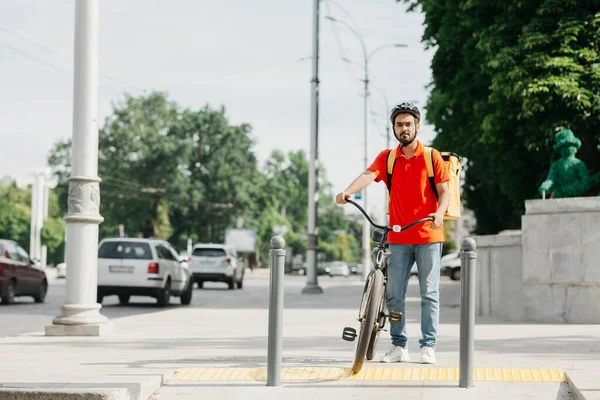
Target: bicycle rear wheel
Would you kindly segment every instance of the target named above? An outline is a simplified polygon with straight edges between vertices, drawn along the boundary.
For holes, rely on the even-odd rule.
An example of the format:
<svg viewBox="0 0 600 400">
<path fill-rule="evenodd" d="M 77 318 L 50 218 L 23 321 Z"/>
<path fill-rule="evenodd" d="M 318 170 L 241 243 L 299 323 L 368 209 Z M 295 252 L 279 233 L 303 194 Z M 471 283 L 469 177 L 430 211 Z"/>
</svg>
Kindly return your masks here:
<svg viewBox="0 0 600 400">
<path fill-rule="evenodd" d="M 366 302 L 362 318 L 352 370 L 352 374 L 357 374 L 362 368 L 368 348 L 375 330 L 381 303 L 384 287 L 384 278 L 381 270 L 375 270 L 370 279 L 367 289 L 365 300 Z"/>
</svg>

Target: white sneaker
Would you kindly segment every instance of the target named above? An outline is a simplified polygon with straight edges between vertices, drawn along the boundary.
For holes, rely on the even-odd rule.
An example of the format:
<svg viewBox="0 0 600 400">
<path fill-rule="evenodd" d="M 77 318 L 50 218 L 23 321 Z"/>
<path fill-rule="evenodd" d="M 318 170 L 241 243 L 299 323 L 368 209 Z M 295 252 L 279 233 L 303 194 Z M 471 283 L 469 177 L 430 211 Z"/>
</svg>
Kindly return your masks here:
<svg viewBox="0 0 600 400">
<path fill-rule="evenodd" d="M 381 358 L 380 362 L 384 363 L 401 362 L 406 362 L 410 361 L 408 350 L 406 347 L 396 346 L 393 345 L 389 351 Z"/>
<path fill-rule="evenodd" d="M 435 356 L 435 352 L 433 348 L 425 346 L 421 348 L 421 356 L 420 363 L 423 364 L 435 364 L 436 362 Z"/>
</svg>

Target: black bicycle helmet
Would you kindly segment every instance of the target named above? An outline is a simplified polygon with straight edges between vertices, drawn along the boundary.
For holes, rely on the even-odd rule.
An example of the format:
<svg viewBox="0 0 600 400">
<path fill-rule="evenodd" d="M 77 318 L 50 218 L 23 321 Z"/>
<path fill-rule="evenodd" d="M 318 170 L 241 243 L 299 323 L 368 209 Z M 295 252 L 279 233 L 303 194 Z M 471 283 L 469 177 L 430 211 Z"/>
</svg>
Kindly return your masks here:
<svg viewBox="0 0 600 400">
<path fill-rule="evenodd" d="M 395 117 L 399 114 L 404 113 L 408 113 L 414 116 L 419 122 L 421 117 L 420 112 L 417 106 L 410 102 L 402 102 L 394 107 L 391 111 L 390 116 L 390 120 L 393 125 L 395 121 Z"/>
</svg>

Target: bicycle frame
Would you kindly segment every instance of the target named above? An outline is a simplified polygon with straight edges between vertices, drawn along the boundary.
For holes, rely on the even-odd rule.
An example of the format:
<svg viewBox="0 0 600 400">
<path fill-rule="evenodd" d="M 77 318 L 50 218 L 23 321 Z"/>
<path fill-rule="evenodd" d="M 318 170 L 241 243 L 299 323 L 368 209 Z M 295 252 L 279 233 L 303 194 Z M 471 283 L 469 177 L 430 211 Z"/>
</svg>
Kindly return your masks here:
<svg viewBox="0 0 600 400">
<path fill-rule="evenodd" d="M 396 225 L 392 227 L 375 224 L 363 208 L 352 200 L 346 198 L 346 202 L 355 206 L 366 217 L 370 224 L 380 231 L 377 245 L 373 248 L 372 253 L 374 264 L 373 270 L 369 272 L 364 287 L 358 315 L 358 321 L 362 322 L 365 317 L 366 300 L 369 296 L 368 292 L 370 285 L 370 281 L 378 269 L 383 273 L 383 296 L 381 304 L 384 310 L 378 310 L 383 316 L 378 327 L 378 331 L 384 327 L 386 318 L 385 311 L 387 300 L 387 264 L 391 254 L 387 240 L 389 231 L 397 232 L 401 232 L 421 223 L 428 221 L 433 221 L 432 217 L 423 218 L 413 222 L 403 227 Z"/>
</svg>

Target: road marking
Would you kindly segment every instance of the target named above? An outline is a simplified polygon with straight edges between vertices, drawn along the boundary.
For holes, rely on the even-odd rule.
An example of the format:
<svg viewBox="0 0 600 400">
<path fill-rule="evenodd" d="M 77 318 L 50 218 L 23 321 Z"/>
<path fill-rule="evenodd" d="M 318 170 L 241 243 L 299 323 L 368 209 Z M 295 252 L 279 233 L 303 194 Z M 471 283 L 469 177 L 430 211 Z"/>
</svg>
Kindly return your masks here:
<svg viewBox="0 0 600 400">
<path fill-rule="evenodd" d="M 281 381 L 337 381 L 341 380 L 354 381 L 459 381 L 459 368 L 363 368 L 358 374 L 352 375 L 350 368 L 322 367 L 296 367 L 294 368 L 282 368 L 281 375 Z M 558 369 L 511 368 L 474 368 L 474 381 L 515 382 L 567 382 L 564 370 Z M 267 381 L 267 368 L 179 368 L 170 380 L 177 381 Z"/>
</svg>

